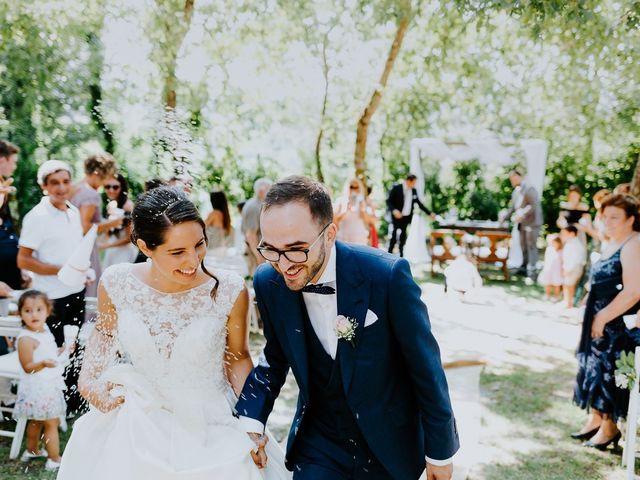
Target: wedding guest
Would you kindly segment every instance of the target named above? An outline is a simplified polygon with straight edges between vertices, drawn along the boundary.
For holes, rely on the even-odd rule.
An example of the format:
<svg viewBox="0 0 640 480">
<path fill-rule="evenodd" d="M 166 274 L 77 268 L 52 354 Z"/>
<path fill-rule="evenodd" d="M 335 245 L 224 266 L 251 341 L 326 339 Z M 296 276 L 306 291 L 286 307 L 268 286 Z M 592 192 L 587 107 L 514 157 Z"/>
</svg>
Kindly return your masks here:
<svg viewBox="0 0 640 480">
<path fill-rule="evenodd" d="M 22 294 L 18 302 L 18 311 L 24 327 L 17 339 L 18 356 L 22 368 L 13 415 L 13 419 L 28 419 L 26 430 L 26 449 L 21 457 L 21 461 L 26 462 L 37 457 L 48 457 L 44 469 L 53 472 L 59 468 L 61 459 L 58 430 L 59 418 L 65 416 L 66 406 L 63 392 L 65 388 L 63 377 L 64 369 L 55 340 L 46 323 L 47 318 L 52 309 L 51 302 L 44 293 L 34 290 L 30 290 Z"/>
<path fill-rule="evenodd" d="M 183 191 L 188 195 L 192 194 L 193 186 L 193 179 L 190 175 L 186 174 L 176 175 L 171 177 L 168 182 L 169 186 L 177 188 Z"/>
<path fill-rule="evenodd" d="M 510 218 L 517 226 L 523 258 L 523 263 L 517 272 L 529 275 L 531 278 L 535 272 L 538 259 L 537 241 L 543 220 L 540 198 L 536 189 L 525 181 L 521 173 L 517 170 L 512 170 L 508 177 L 513 188 L 510 207 L 501 217 L 501 221 Z"/>
<path fill-rule="evenodd" d="M 392 232 L 389 244 L 388 252 L 392 254 L 397 242 L 400 256 L 403 257 L 405 244 L 407 239 L 407 228 L 411 223 L 415 204 L 427 215 L 432 215 L 430 211 L 419 199 L 416 188 L 417 179 L 416 175 L 410 173 L 405 178 L 404 182 L 394 185 L 389 192 L 387 200 L 387 206 L 392 218 Z"/>
<path fill-rule="evenodd" d="M 568 190 L 567 196 L 567 200 L 560 203 L 560 212 L 556 223 L 559 228 L 564 228 L 569 225 L 576 225 L 589 216 L 589 208 L 587 204 L 582 201 L 582 189 L 577 185 L 571 185 Z"/>
<path fill-rule="evenodd" d="M 9 337 L 0 336 L 0 356 L 4 355 L 9 353 L 9 348 L 13 348 L 13 343 L 11 338 Z M 13 290 L 9 285 L 1 281 L 0 282 L 0 300 L 8 301 L 8 297 L 12 294 Z M 0 388 L 2 388 L 2 383 L 9 383 L 0 381 Z"/>
<path fill-rule="evenodd" d="M 564 283 L 563 278 L 563 260 L 562 255 L 563 245 L 560 237 L 556 234 L 547 236 L 547 245 L 544 257 L 544 265 L 538 277 L 538 281 L 545 289 L 545 298 L 550 299 L 555 298 L 562 299 L 562 287 Z"/>
<path fill-rule="evenodd" d="M 115 164 L 113 158 L 108 154 L 95 154 L 86 158 L 84 162 L 85 175 L 83 179 L 74 185 L 71 190 L 70 203 L 79 209 L 84 235 L 88 232 L 92 225 L 97 224 L 98 235 L 113 229 L 122 226 L 123 218 L 116 218 L 104 222 L 102 218 L 102 199 L 97 190 L 103 185 L 106 178 L 112 176 L 115 171 Z M 94 298 L 97 294 L 97 286 L 101 273 L 101 267 L 97 242 L 91 255 L 91 268 L 95 271 L 96 281 L 87 287 L 87 295 Z"/>
<path fill-rule="evenodd" d="M 626 415 L 629 391 L 621 389 L 615 385 L 615 363 L 622 351 L 628 348 L 629 340 L 623 316 L 636 313 L 640 305 L 640 277 L 637 273 L 637 268 L 640 263 L 640 216 L 638 200 L 631 195 L 613 194 L 603 199 L 601 211 L 606 234 L 610 241 L 605 248 L 599 261 L 592 266 L 590 278 L 591 288 L 587 301 L 577 355 L 579 365 L 574 393 L 574 401 L 579 407 L 588 411 L 588 417 L 580 431 L 572 434 L 573 439 L 589 440 L 585 445 L 603 450 L 612 444 L 616 445 L 622 436 L 616 425 L 618 419 Z"/>
<path fill-rule="evenodd" d="M 560 209 L 558 218 L 555 224 L 561 229 L 571 225 L 575 226 L 578 230 L 578 237 L 586 246 L 586 236 L 584 232 L 584 227 L 590 223 L 590 217 L 588 205 L 582 201 L 582 189 L 576 185 L 570 185 L 567 195 L 567 200 L 560 203 Z"/>
<path fill-rule="evenodd" d="M 13 289 L 20 289 L 29 278 L 24 278 L 17 264 L 18 242 L 18 236 L 15 230 L 9 204 L 10 195 L 15 193 L 15 189 L 12 185 L 13 181 L 11 177 L 17 166 L 18 156 L 20 151 L 18 147 L 7 141 L 0 140 L 0 284 L 6 288 L 0 288 L 0 298 L 7 298 Z M 10 346 L 12 346 L 11 340 L 0 336 L 0 355 L 7 353 Z"/>
<path fill-rule="evenodd" d="M 370 226 L 375 223 L 375 216 L 372 205 L 368 197 L 365 196 L 365 190 L 363 182 L 357 178 L 353 178 L 346 183 L 341 196 L 337 198 L 334 204 L 334 222 L 338 228 L 337 238 L 342 241 L 355 244 L 364 245 L 369 245 Z"/>
<path fill-rule="evenodd" d="M 613 193 L 616 194 L 630 194 L 631 190 L 631 184 L 629 183 L 621 183 L 614 188 Z"/>
<path fill-rule="evenodd" d="M 257 250 L 261 237 L 260 228 L 260 214 L 263 202 L 266 195 L 272 184 L 272 181 L 266 178 L 259 178 L 254 183 L 254 196 L 250 199 L 246 201 L 242 211 L 242 223 L 241 227 L 245 240 L 247 248 L 247 253 L 246 257 L 249 274 L 252 277 L 258 265 L 264 263 L 264 260 Z"/>
<path fill-rule="evenodd" d="M 602 189 L 593 194 L 593 204 L 596 210 L 596 213 L 592 221 L 589 216 L 589 221 L 584 225 L 580 225 L 576 226 L 592 237 L 597 244 L 596 250 L 600 251 L 606 247 L 606 242 L 605 227 L 602 220 L 601 207 L 603 199 L 611 193 L 606 189 Z"/>
<path fill-rule="evenodd" d="M 587 258 L 587 253 L 585 245 L 578 237 L 578 229 L 573 225 L 569 225 L 561 231 L 561 236 L 563 244 L 562 255 L 563 281 L 563 290 L 566 308 L 572 308 L 574 305 L 574 299 L 577 285 L 582 277 Z"/>
<path fill-rule="evenodd" d="M 37 174 L 37 181 L 45 194 L 39 203 L 24 216 L 17 260 L 19 267 L 33 273 L 33 288 L 43 292 L 53 301 L 52 315 L 47 319 L 47 323 L 59 347 L 64 343 L 63 326 L 68 325 L 81 326 L 84 320 L 85 300 L 85 284 L 70 286 L 65 284 L 57 277 L 57 273 L 81 243 L 83 236 L 83 231 L 79 210 L 69 202 L 71 191 L 71 166 L 64 161 L 50 160 L 41 165 Z M 68 413 L 75 413 L 83 409 L 84 405 L 77 391 L 77 378 L 79 367 L 79 348 L 72 358 L 72 366 L 67 369 L 65 376 L 67 387 L 66 394 Z"/>
<path fill-rule="evenodd" d="M 212 191 L 210 195 L 212 210 L 205 220 L 206 229 L 205 229 L 208 241 L 208 249 L 211 250 L 234 247 L 234 229 L 231 223 L 231 218 L 227 199 L 224 191 Z"/>
<path fill-rule="evenodd" d="M 15 230 L 9 204 L 10 194 L 15 193 L 15 187 L 12 186 L 13 181 L 12 176 L 17 166 L 18 156 L 20 152 L 19 148 L 8 141 L 0 140 L 0 281 L 7 283 L 13 289 L 20 289 L 23 283 L 23 279 L 20 270 L 17 265 L 18 241 L 18 236 Z"/>
<path fill-rule="evenodd" d="M 143 188 L 145 193 L 148 192 L 153 189 L 158 187 L 167 185 L 167 182 L 161 178 L 155 177 L 144 182 Z"/>
<path fill-rule="evenodd" d="M 122 174 L 117 173 L 112 176 L 105 179 L 103 186 L 106 196 L 109 201 L 104 211 L 105 217 L 110 220 L 122 217 L 123 221 L 120 226 L 112 228 L 105 233 L 101 239 L 99 248 L 105 251 L 103 261 L 104 269 L 111 265 L 121 263 L 133 263 L 139 250 L 131 243 L 131 226 L 130 217 L 133 210 L 133 203 L 129 196 L 128 182 Z"/>
</svg>

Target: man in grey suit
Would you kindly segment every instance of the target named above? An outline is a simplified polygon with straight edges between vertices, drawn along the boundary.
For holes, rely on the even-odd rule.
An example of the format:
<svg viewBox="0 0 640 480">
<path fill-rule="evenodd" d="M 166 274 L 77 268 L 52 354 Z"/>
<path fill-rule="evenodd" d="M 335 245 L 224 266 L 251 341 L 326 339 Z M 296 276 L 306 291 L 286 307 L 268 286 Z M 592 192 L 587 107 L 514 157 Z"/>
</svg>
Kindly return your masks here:
<svg viewBox="0 0 640 480">
<path fill-rule="evenodd" d="M 523 263 L 518 271 L 531 277 L 535 275 L 536 265 L 538 258 L 537 241 L 543 221 L 540 198 L 535 188 L 524 181 L 520 172 L 515 169 L 509 173 L 509 180 L 514 188 L 512 195 L 510 207 L 502 217 L 505 220 L 511 217 L 512 221 L 517 225 L 520 237 L 520 241 L 523 257 Z"/>
</svg>

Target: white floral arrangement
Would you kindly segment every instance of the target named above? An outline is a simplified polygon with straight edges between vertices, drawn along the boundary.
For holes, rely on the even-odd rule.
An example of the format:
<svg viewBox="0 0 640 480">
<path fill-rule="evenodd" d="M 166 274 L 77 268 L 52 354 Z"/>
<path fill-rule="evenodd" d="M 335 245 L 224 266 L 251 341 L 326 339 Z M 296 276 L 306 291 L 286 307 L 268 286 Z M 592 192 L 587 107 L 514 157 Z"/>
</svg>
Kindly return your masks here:
<svg viewBox="0 0 640 480">
<path fill-rule="evenodd" d="M 623 389 L 632 389 L 636 382 L 635 357 L 634 352 L 629 352 L 627 353 L 623 351 L 620 357 L 616 362 L 615 379 L 616 386 Z"/>
<path fill-rule="evenodd" d="M 350 318 L 342 315 L 338 315 L 335 321 L 335 331 L 337 335 L 338 339 L 343 339 L 351 343 L 352 347 L 355 347 L 355 337 L 356 329 L 358 324 L 355 319 Z"/>
</svg>

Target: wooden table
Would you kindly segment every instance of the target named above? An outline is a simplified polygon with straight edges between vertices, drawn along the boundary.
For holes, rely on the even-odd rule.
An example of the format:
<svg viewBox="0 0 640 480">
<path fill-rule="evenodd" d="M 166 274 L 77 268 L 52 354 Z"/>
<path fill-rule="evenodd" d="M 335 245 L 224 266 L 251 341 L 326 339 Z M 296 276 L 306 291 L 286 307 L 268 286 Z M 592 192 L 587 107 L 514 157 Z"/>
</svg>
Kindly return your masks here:
<svg viewBox="0 0 640 480">
<path fill-rule="evenodd" d="M 461 221 L 456 223 L 440 224 L 439 228 L 431 233 L 430 252 L 432 259 L 431 272 L 433 276 L 433 266 L 435 262 L 441 263 L 455 258 L 471 247 L 474 259 L 479 263 L 501 263 L 505 280 L 509 280 L 508 263 L 508 242 L 511 237 L 510 232 L 497 222 L 483 221 Z M 464 241 L 467 235 L 474 235 L 471 242 Z M 503 244 L 507 250 L 502 250 L 500 256 L 496 254 Z M 445 243 L 446 237 L 453 238 L 451 242 Z M 438 245 L 442 246 L 442 250 L 434 248 Z M 481 253 L 487 253 L 480 256 L 480 251 L 489 248 Z"/>
</svg>

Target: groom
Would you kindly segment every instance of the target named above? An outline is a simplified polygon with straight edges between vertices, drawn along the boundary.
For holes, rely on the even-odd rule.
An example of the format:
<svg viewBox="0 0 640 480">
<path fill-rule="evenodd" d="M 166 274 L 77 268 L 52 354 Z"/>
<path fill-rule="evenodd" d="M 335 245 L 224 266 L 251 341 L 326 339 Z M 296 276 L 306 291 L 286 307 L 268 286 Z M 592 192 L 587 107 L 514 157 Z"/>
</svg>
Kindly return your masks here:
<svg viewBox="0 0 640 480">
<path fill-rule="evenodd" d="M 297 409 L 289 435 L 287 449 L 287 467 L 294 472 L 294 480 L 327 479 L 418 479 L 426 464 L 428 480 L 449 480 L 452 474 L 452 458 L 460 446 L 437 343 L 431 333 L 427 309 L 420 299 L 421 291 L 412 278 L 408 263 L 403 259 L 372 249 L 337 242 L 331 199 L 324 186 L 305 177 L 291 176 L 273 185 L 265 198 L 261 215 L 262 240 L 258 250 L 269 263 L 261 266 L 254 277 L 254 286 L 267 342 L 259 363 L 248 377 L 236 408 L 251 436 L 261 433 L 291 366 L 300 390 Z"/>
</svg>

